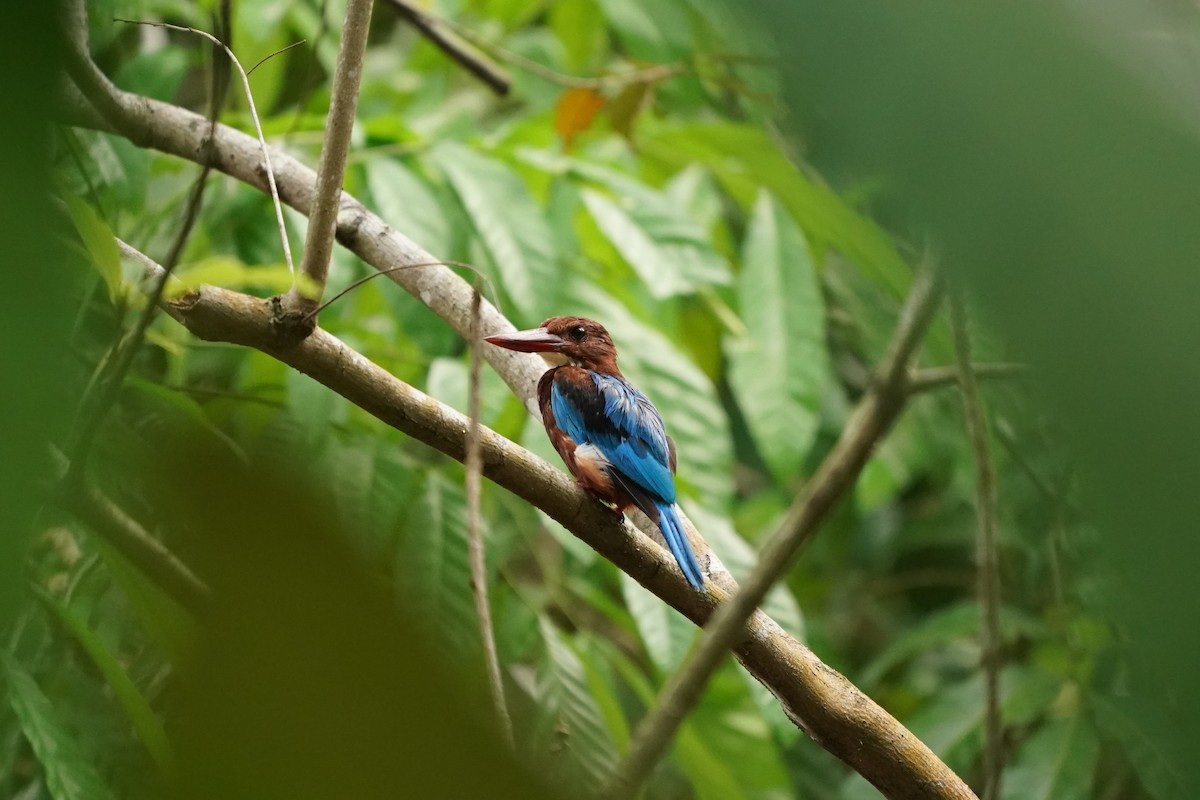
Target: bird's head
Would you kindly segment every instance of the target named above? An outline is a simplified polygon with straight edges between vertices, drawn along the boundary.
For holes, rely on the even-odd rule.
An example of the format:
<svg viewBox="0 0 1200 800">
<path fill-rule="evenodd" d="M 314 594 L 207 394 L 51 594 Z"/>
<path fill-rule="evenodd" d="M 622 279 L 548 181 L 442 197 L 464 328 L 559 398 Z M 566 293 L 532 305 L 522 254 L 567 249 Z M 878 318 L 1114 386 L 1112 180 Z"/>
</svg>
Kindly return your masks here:
<svg viewBox="0 0 1200 800">
<path fill-rule="evenodd" d="M 616 349 L 610 336 L 604 327 L 591 319 L 575 316 L 560 316 L 547 319 L 539 328 L 490 336 L 485 339 L 489 343 L 515 351 L 537 353 L 552 366 L 572 364 L 596 371 L 619 375 L 616 365 Z"/>
</svg>

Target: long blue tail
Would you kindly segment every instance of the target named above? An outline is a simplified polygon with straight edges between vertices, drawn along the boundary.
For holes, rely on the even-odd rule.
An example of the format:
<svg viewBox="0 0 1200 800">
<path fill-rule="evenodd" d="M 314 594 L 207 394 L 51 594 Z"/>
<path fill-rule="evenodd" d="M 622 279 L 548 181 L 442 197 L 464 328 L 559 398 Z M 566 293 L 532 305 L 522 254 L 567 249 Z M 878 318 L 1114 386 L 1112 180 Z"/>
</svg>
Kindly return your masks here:
<svg viewBox="0 0 1200 800">
<path fill-rule="evenodd" d="M 677 512 L 677 507 L 673 504 L 657 503 L 656 507 L 659 512 L 659 527 L 669 548 L 690 585 L 701 591 L 705 591 L 703 575 L 683 528 Z"/>
</svg>

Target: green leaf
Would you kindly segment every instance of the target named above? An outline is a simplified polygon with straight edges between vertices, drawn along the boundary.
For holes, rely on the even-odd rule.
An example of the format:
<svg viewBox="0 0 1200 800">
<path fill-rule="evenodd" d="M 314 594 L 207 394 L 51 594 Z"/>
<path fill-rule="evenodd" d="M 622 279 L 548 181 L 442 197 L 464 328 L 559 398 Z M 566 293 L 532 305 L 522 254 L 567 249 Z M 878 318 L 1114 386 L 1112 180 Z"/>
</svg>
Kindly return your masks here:
<svg viewBox="0 0 1200 800">
<path fill-rule="evenodd" d="M 433 149 L 429 156 L 441 169 L 467 213 L 471 227 L 502 280 L 503 288 L 525 317 L 539 321 L 553 313 L 559 280 L 557 258 L 552 235 L 544 215 L 517 174 L 504 164 L 459 144 L 444 142 Z"/>
<path fill-rule="evenodd" d="M 407 523 L 397 555 L 396 578 L 399 587 L 411 601 L 421 603 L 430 615 L 430 623 L 440 642 L 446 645 L 451 656 L 457 659 L 474 658 L 480 651 L 480 635 L 471 594 L 465 504 L 462 488 L 436 472 L 430 472 L 417 502 L 409 511 Z"/>
<path fill-rule="evenodd" d="M 907 721 L 909 729 L 953 769 L 963 770 L 977 754 L 982 740 L 981 732 L 985 713 L 983 675 L 978 673 L 965 680 L 939 689 L 935 696 Z M 1000 672 L 1000 699 L 1002 716 L 1009 717 L 1017 706 L 1026 707 L 1035 699 L 1043 709 L 1050 703 L 1062 680 L 1037 669 L 1022 667 L 1007 667 Z"/>
<path fill-rule="evenodd" d="M 603 786 L 611 776 L 616 760 L 616 751 L 597 703 L 591 694 L 585 669 L 579 657 L 562 635 L 547 619 L 541 617 L 539 626 L 547 650 L 538 682 L 543 719 L 543 737 L 553 737 L 564 750 L 579 774 L 592 786 Z"/>
<path fill-rule="evenodd" d="M 1148 717 L 1169 718 L 1169 711 L 1163 708 L 1150 709 L 1143 707 L 1136 718 L 1105 697 L 1093 695 L 1089 700 L 1098 726 L 1105 736 L 1116 740 L 1124 748 L 1125 756 L 1154 800 L 1181 800 L 1195 796 L 1195 782 L 1188 779 L 1178 765 L 1194 763 L 1191 759 L 1193 753 L 1192 744 L 1181 737 L 1163 741 L 1149 735 L 1145 726 Z M 1177 719 L 1171 719 L 1161 729 L 1174 732 L 1180 723 Z M 1153 705 L 1154 699 L 1147 699 L 1145 705 Z"/>
<path fill-rule="evenodd" d="M 35 595 L 72 636 L 87 654 L 111 689 L 136 734 L 164 777 L 169 779 L 175 769 L 175 758 L 163 725 L 148 701 L 129 677 L 115 656 L 108 650 L 100 639 L 77 614 L 53 596 L 39 588 L 35 590 Z"/>
<path fill-rule="evenodd" d="M 798 226 L 766 192 L 760 194 L 750 221 L 738 285 L 740 312 L 748 333 L 747 337 L 727 339 L 726 348 L 730 363 L 730 385 L 763 457 L 777 479 L 785 480 L 798 474 L 814 441 L 819 426 L 822 394 L 829 377 L 823 300 L 808 244 Z"/>
<path fill-rule="evenodd" d="M 1086 720 L 1079 717 L 1053 719 L 1020 747 L 1003 773 L 1001 800 L 1085 800 L 1092 797 L 1092 784 L 1100 747 L 1096 732 Z"/>
<path fill-rule="evenodd" d="M 762 189 L 769 190 L 785 207 L 817 246 L 833 246 L 896 297 L 903 297 L 911 281 L 911 270 L 900 256 L 889 235 L 871 220 L 855 211 L 831 190 L 810 180 L 787 159 L 764 129 L 734 122 L 702 122 L 664 125 L 651 135 L 644 129 L 641 141 L 647 152 L 669 164 L 682 166 L 696 162 L 706 165 L 731 194 L 748 208 Z"/>
<path fill-rule="evenodd" d="M 114 234 L 105 221 L 83 200 L 70 194 L 64 194 L 63 198 L 75 228 L 89 255 L 92 263 L 104 280 L 110 300 L 115 301 L 120 297 L 122 288 L 120 253 Z"/>
<path fill-rule="evenodd" d="M 584 203 L 600 230 L 639 276 L 653 297 L 660 299 L 693 292 L 700 286 L 728 284 L 728 267 L 697 227 L 683 219 L 677 211 L 666 213 L 666 200 L 658 207 L 637 203 L 629 197 L 623 197 L 621 206 L 595 190 L 585 189 L 581 193 Z"/>
<path fill-rule="evenodd" d="M 50 701 L 29 674 L 25 672 L 7 652 L 0 651 L 0 665 L 7 683 L 10 702 L 21 728 L 44 772 L 47 790 L 54 800 L 109 800 L 114 797 L 65 721 L 60 717 Z"/>
<path fill-rule="evenodd" d="M 180 391 L 137 377 L 127 379 L 126 389 L 132 402 L 137 403 L 140 413 L 137 429 L 148 439 L 155 439 L 159 436 L 177 436 L 182 432 L 188 435 L 202 434 L 205 439 L 215 443 L 242 461 L 246 460 L 245 453 L 235 441 L 212 422 L 200 404 Z"/>
<path fill-rule="evenodd" d="M 681 488 L 689 488 L 710 507 L 723 510 L 731 499 L 732 489 L 729 478 L 733 460 L 728 420 L 711 381 L 676 345 L 659 332 L 638 320 L 622 305 L 598 287 L 581 281 L 574 302 L 580 312 L 601 321 L 612 334 L 619 348 L 622 372 L 650 398 L 664 419 L 666 429 L 677 445 L 679 466 L 676 481 Z"/>
<path fill-rule="evenodd" d="M 691 29 L 684 4 L 676 0 L 661 0 L 651 3 L 644 3 L 637 0 L 599 0 L 606 21 L 627 52 L 635 58 L 655 63 L 665 63 L 676 60 L 692 51 L 690 36 Z"/>
<path fill-rule="evenodd" d="M 193 654 L 197 633 L 195 621 L 186 609 L 168 595 L 144 574 L 101 538 L 97 536 L 93 540 L 114 582 L 118 585 L 146 629 L 157 643 L 173 666 L 178 668 L 187 663 Z"/>
<path fill-rule="evenodd" d="M 288 291 L 295 284 L 306 297 L 319 297 L 319 290 L 307 275 L 294 274 L 283 264 L 268 266 L 250 266 L 231 256 L 214 256 L 194 263 L 182 266 L 172 274 L 177 280 L 168 282 L 163 297 L 174 299 L 206 285 L 239 290 L 255 288 L 278 294 Z"/>
<path fill-rule="evenodd" d="M 623 572 L 621 578 L 622 595 L 648 654 L 661 676 L 669 675 L 680 665 L 687 654 L 698 631 L 695 625 Z"/>
<path fill-rule="evenodd" d="M 435 192 L 428 184 L 398 160 L 380 158 L 368 162 L 365 167 L 368 187 L 377 212 L 390 225 L 429 252 L 440 258 L 450 258 L 453 238 L 451 226 Z"/>
<path fill-rule="evenodd" d="M 973 599 L 945 607 L 924 617 L 918 622 L 909 626 L 903 634 L 895 639 L 867 665 L 859 681 L 861 686 L 868 687 L 879 683 L 890 670 L 914 657 L 963 640 L 974 640 L 978 637 L 980 618 L 979 606 Z M 1001 632 L 1002 638 L 1011 638 L 1019 633 L 1028 633 L 1035 637 L 1046 635 L 1035 622 L 1013 608 L 1002 607 L 1000 611 Z"/>
</svg>

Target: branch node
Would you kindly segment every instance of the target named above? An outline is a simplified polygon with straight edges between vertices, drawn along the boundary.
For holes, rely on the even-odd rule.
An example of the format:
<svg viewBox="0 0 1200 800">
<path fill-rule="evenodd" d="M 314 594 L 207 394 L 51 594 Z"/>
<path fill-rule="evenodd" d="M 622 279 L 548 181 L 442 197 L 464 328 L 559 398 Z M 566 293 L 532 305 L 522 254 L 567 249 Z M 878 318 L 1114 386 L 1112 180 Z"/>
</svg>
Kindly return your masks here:
<svg viewBox="0 0 1200 800">
<path fill-rule="evenodd" d="M 317 316 L 311 312 L 315 306 L 314 300 L 312 307 L 305 308 L 306 302 L 289 302 L 289 295 L 278 295 L 270 298 L 271 320 L 271 328 L 274 333 L 275 342 L 278 346 L 289 348 L 297 346 L 314 333 L 317 326 Z"/>
</svg>

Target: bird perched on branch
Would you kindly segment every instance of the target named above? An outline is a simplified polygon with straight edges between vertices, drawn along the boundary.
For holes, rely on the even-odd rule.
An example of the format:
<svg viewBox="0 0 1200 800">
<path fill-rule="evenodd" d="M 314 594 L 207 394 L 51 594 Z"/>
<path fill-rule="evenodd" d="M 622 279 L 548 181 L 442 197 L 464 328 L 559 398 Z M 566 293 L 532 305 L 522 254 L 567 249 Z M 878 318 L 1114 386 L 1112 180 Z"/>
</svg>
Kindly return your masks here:
<svg viewBox="0 0 1200 800">
<path fill-rule="evenodd" d="M 689 584 L 704 592 L 704 577 L 684 531 L 679 515 L 673 476 L 676 464 L 674 444 L 666 434 L 662 419 L 648 398 L 624 379 L 616 363 L 616 349 L 607 330 L 597 322 L 583 317 L 562 316 L 549 319 L 536 329 L 485 337 L 489 343 L 515 351 L 539 353 L 552 367 L 539 379 L 538 402 L 548 436 L 579 485 L 591 495 L 614 506 L 618 513 L 632 504 L 646 514 L 659 528 Z"/>
</svg>

